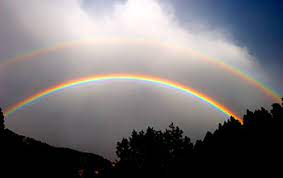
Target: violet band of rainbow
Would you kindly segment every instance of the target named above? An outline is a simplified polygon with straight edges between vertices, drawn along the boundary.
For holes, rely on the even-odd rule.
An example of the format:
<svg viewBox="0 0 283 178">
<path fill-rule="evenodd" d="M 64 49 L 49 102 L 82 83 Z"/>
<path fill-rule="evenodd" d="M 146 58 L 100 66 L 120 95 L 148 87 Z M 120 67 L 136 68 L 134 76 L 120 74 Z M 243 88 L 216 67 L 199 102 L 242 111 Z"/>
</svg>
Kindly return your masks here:
<svg viewBox="0 0 283 178">
<path fill-rule="evenodd" d="M 159 85 L 165 87 L 171 88 L 178 91 L 191 95 L 200 100 L 208 104 L 217 110 L 218 110 L 230 117 L 231 116 L 238 120 L 242 125 L 243 120 L 237 115 L 229 109 L 215 100 L 208 96 L 194 89 L 176 82 L 170 81 L 165 79 L 149 76 L 142 75 L 120 74 L 112 74 L 110 75 L 92 76 L 69 81 L 65 82 L 42 91 L 23 100 L 10 107 L 4 111 L 5 116 L 10 116 L 15 112 L 19 110 L 23 109 L 27 106 L 38 100 L 53 94 L 68 88 L 92 83 L 96 83 L 100 81 L 122 80 L 126 80 L 131 81 L 131 80 L 138 81 L 142 81 L 147 83 Z"/>
<path fill-rule="evenodd" d="M 258 80 L 253 77 L 246 72 L 234 66 L 228 64 L 220 60 L 215 59 L 189 48 L 169 44 L 157 41 L 151 40 L 138 39 L 108 38 L 104 38 L 100 39 L 93 39 L 95 40 L 89 39 L 79 40 L 75 41 L 63 42 L 53 46 L 36 50 L 26 54 L 20 55 L 14 58 L 4 60 L 0 64 L 0 68 L 9 65 L 13 65 L 19 62 L 29 60 L 35 59 L 37 57 L 49 54 L 58 51 L 71 48 L 82 46 L 86 46 L 100 44 L 100 43 L 119 44 L 127 43 L 132 44 L 149 44 L 157 46 L 165 47 L 176 50 L 176 51 L 184 53 L 188 53 L 193 56 L 200 59 L 204 60 L 210 63 L 220 67 L 226 71 L 238 77 L 254 86 L 261 91 L 271 98 L 276 102 L 281 102 L 281 95 L 275 91 L 275 90 Z"/>
</svg>

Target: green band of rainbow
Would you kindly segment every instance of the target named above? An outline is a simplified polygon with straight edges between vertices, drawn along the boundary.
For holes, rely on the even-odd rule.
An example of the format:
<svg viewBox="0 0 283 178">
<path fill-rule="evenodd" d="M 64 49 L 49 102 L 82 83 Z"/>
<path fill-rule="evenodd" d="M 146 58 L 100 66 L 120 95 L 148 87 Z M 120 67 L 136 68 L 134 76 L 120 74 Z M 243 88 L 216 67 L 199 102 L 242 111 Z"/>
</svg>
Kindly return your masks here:
<svg viewBox="0 0 283 178">
<path fill-rule="evenodd" d="M 94 76 L 90 77 L 82 78 L 76 80 L 72 80 L 47 89 L 36 94 L 14 105 L 9 108 L 4 112 L 6 116 L 9 116 L 15 112 L 19 110 L 24 108 L 35 101 L 42 98 L 46 96 L 60 91 L 71 87 L 91 83 L 95 83 L 100 81 L 117 80 L 131 80 L 147 82 L 153 84 L 158 84 L 164 87 L 168 87 L 181 92 L 194 96 L 202 101 L 206 102 L 212 106 L 216 109 L 229 116 L 233 116 L 236 119 L 241 123 L 243 122 L 242 119 L 227 108 L 211 98 L 200 92 L 191 88 L 175 82 L 164 79 L 153 77 L 141 75 L 119 74 L 114 74 L 110 75 Z"/>
<path fill-rule="evenodd" d="M 168 48 L 173 49 L 178 52 L 191 55 L 197 58 L 201 59 L 218 66 L 227 71 L 249 83 L 265 93 L 266 95 L 270 97 L 276 102 L 281 102 L 281 96 L 271 88 L 259 81 L 240 69 L 216 59 L 209 57 L 189 48 L 169 44 L 157 41 L 140 39 L 135 39 L 105 38 L 101 38 L 103 39 L 89 40 L 90 39 L 67 42 L 58 44 L 54 46 L 38 50 L 22 55 L 16 57 L 8 60 L 4 60 L 4 62 L 0 63 L 0 67 L 4 67 L 7 65 L 11 65 L 21 61 L 30 60 L 40 56 L 65 49 L 81 46 L 95 45 L 100 43 L 109 44 L 121 44 L 125 43 L 134 44 L 142 44 L 147 45 L 147 44 L 159 46 Z"/>
</svg>

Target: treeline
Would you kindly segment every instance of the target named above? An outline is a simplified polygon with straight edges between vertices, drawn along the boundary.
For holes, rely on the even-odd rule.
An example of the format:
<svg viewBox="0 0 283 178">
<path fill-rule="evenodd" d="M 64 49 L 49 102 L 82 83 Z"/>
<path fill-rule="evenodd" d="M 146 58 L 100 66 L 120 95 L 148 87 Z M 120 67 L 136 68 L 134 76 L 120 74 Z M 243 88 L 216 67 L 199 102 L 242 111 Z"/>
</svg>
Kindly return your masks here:
<svg viewBox="0 0 283 178">
<path fill-rule="evenodd" d="M 20 178 L 24 177 L 31 178 L 79 178 L 83 176 L 86 177 L 93 177 L 93 175 L 106 175 L 112 168 L 111 162 L 100 156 L 94 154 L 81 152 L 66 148 L 57 148 L 25 136 L 19 135 L 6 128 L 4 124 L 4 117 L 0 108 L 0 178 Z"/>
<path fill-rule="evenodd" d="M 281 172 L 282 168 L 283 154 L 283 105 L 277 103 L 272 105 L 271 111 L 262 108 L 253 112 L 248 110 L 243 119 L 243 125 L 232 117 L 219 126 L 213 133 L 208 132 L 203 140 L 198 140 L 194 145 L 189 138 L 183 135 L 183 131 L 178 127 L 171 124 L 168 129 L 162 131 L 149 127 L 144 131 L 133 131 L 131 137 L 123 139 L 117 143 L 117 149 L 116 153 L 119 158 L 116 168 L 116 172 L 118 176 L 139 177 L 149 177 L 153 176 L 172 177 L 186 177 L 193 175 L 203 176 L 207 174 L 219 176 L 224 171 L 241 175 L 242 172 L 249 172 L 253 174 L 268 172 L 270 177 L 273 173 Z"/>
<path fill-rule="evenodd" d="M 3 115 L 0 115 L 0 161 L 6 165 L 1 167 L 0 175 L 18 175 L 32 177 L 66 177 L 70 178 L 115 177 L 192 177 L 193 175 L 202 176 L 209 174 L 211 176 L 247 176 L 247 171 L 252 175 L 264 173 L 268 173 L 269 177 L 276 173 L 280 173 L 283 159 L 283 104 L 275 103 L 270 111 L 262 108 L 253 112 L 248 110 L 243 119 L 243 124 L 231 117 L 229 120 L 219 125 L 217 129 L 212 133 L 208 131 L 203 140 L 199 140 L 194 143 L 192 143 L 189 137 L 185 136 L 180 128 L 172 123 L 166 130 L 159 130 L 149 127 L 145 130 L 139 131 L 134 130 L 129 138 L 125 138 L 117 143 L 116 153 L 118 158 L 116 162 L 112 163 L 99 156 L 91 154 L 83 153 L 68 149 L 52 147 L 48 145 L 23 136 L 20 136 L 5 128 Z"/>
</svg>

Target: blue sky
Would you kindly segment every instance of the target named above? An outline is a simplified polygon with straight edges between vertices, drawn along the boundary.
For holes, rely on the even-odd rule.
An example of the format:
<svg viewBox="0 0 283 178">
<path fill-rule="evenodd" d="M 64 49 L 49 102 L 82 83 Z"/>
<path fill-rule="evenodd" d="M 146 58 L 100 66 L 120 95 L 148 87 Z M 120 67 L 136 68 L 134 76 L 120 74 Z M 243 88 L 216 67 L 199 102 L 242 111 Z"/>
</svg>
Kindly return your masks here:
<svg viewBox="0 0 283 178">
<path fill-rule="evenodd" d="M 173 6 L 178 21 L 182 24 L 188 25 L 196 18 L 214 28 L 220 27 L 229 33 L 235 42 L 241 46 L 248 48 L 249 52 L 254 56 L 265 66 L 264 69 L 267 73 L 271 73 L 275 77 L 273 83 L 268 83 L 276 88 L 279 92 L 283 93 L 282 80 L 280 76 L 283 76 L 283 72 L 281 69 L 283 66 L 283 1 L 279 0 L 201 0 L 164 0 L 168 3 Z M 84 0 L 83 2 L 85 7 L 95 7 L 95 9 L 100 10 L 105 8 L 115 2 L 123 2 L 123 0 Z"/>
<path fill-rule="evenodd" d="M 283 52 L 283 3 L 279 1 L 265 0 L 124 0 L 32 0 L 28 3 L 17 0 L 4 0 L 0 7 L 0 41 L 5 41 L 0 46 L 0 63 L 17 56 L 46 48 L 79 40 L 88 39 L 95 41 L 95 45 L 68 46 L 36 56 L 29 60 L 23 60 L 0 68 L 0 107 L 5 108 L 47 88 L 69 80 L 102 74 L 123 73 L 145 74 L 173 80 L 196 89 L 213 98 L 240 115 L 244 114 L 247 109 L 253 110 L 262 107 L 269 107 L 274 101 L 256 86 L 229 71 L 219 67 L 218 62 L 220 61 L 241 69 L 283 94 L 282 78 Z M 159 128 L 166 128 L 172 121 L 178 125 L 194 140 L 202 137 L 207 130 L 211 131 L 228 116 L 189 96 L 184 96 L 170 90 L 130 82 L 114 83 L 116 82 L 84 87 L 79 87 L 53 95 L 12 115 L 6 122 L 7 126 L 17 132 L 57 146 L 63 146 L 96 153 L 113 158 L 116 141 L 129 135 L 132 129 L 140 130 L 150 125 Z M 211 58 L 214 66 L 207 60 L 190 52 L 195 50 Z M 133 41 L 137 38 L 145 41 Z M 125 39 L 116 41 L 117 38 Z"/>
<path fill-rule="evenodd" d="M 195 1 L 179 0 L 174 0 L 173 3 L 176 9 L 176 14 L 181 21 L 185 22 L 190 20 L 190 15 L 194 14 L 214 26 L 220 26 L 228 30 L 239 44 L 247 47 L 251 53 L 265 65 L 268 72 L 274 72 L 275 75 L 278 75 L 277 82 L 277 87 L 282 86 L 282 77 L 280 80 L 279 76 L 283 76 L 283 72 L 281 69 L 283 65 L 283 1 L 277 0 L 212 0 L 199 0 Z M 188 12 L 188 7 L 193 6 L 193 12 Z"/>
</svg>

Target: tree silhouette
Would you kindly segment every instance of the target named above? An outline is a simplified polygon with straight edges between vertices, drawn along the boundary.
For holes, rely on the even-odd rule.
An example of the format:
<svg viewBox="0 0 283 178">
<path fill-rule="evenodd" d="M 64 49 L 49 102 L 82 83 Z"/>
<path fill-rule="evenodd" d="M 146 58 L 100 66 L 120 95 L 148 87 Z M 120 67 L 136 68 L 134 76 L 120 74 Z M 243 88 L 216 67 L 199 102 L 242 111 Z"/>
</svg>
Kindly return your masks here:
<svg viewBox="0 0 283 178">
<path fill-rule="evenodd" d="M 84 170 L 84 178 L 102 177 L 110 172 L 111 162 L 97 155 L 77 151 L 65 148 L 57 148 L 24 136 L 15 133 L 5 127 L 4 122 L 4 116 L 0 108 L 0 177 L 25 177 L 34 178 L 43 177 L 41 178 L 49 177 L 72 178 L 80 178 L 80 170 Z M 81 159 L 85 160 L 84 163 L 80 162 Z"/>
<path fill-rule="evenodd" d="M 137 132 L 133 131 L 131 137 L 122 141 L 117 143 L 117 155 L 119 159 L 118 165 L 124 176 L 131 174 L 131 176 L 144 175 L 149 175 L 153 176 L 160 175 L 188 175 L 188 171 L 191 173 L 197 173 L 199 176 L 206 175 L 208 171 L 211 175 L 218 175 L 221 168 L 236 175 L 235 168 L 241 168 L 254 173 L 258 173 L 264 171 L 274 173 L 280 162 L 283 158 L 282 146 L 283 134 L 283 104 L 274 103 L 270 112 L 264 108 L 262 108 L 253 112 L 248 109 L 243 118 L 243 125 L 232 117 L 219 126 L 214 132 L 207 132 L 203 140 L 197 140 L 194 147 L 189 138 L 183 136 L 183 131 L 172 124 L 164 131 L 159 131 L 149 127 L 146 131 Z"/>
<path fill-rule="evenodd" d="M 126 175 L 137 173 L 144 176 L 153 175 L 158 175 L 173 174 L 173 172 L 180 172 L 183 167 L 185 161 L 191 157 L 192 153 L 193 145 L 188 137 L 183 136 L 183 131 L 177 127 L 172 123 L 169 128 L 164 131 L 158 131 L 153 128 L 149 127 L 144 131 L 138 132 L 134 130 L 130 138 L 126 139 L 122 139 L 122 141 L 117 143 L 117 150 L 116 152 L 119 159 L 119 167 Z"/>
<path fill-rule="evenodd" d="M 1 108 L 0 109 L 0 134 L 3 133 L 3 132 L 5 128 L 4 119 L 4 115 Z"/>
<path fill-rule="evenodd" d="M 86 178 L 99 177 L 188 177 L 193 174 L 197 174 L 200 178 L 208 173 L 212 176 L 227 175 L 239 176 L 248 175 L 241 172 L 244 171 L 254 174 L 268 173 L 269 177 L 276 177 L 271 175 L 281 171 L 281 163 L 283 159 L 283 103 L 274 103 L 270 110 L 263 108 L 253 111 L 248 110 L 243 117 L 243 125 L 232 117 L 223 123 L 218 125 L 217 129 L 213 131 L 208 131 L 202 140 L 197 140 L 194 145 L 188 137 L 184 136 L 183 131 L 172 123 L 166 130 L 159 130 L 149 127 L 144 131 L 132 131 L 130 138 L 124 138 L 117 143 L 116 152 L 118 160 L 112 168 L 110 162 L 99 156 L 63 148 L 56 148 L 24 136 L 18 135 L 10 130 L 5 128 L 4 121 L 4 116 L 0 108 L 0 157 L 5 166 L 0 166 L 0 177 L 19 177 L 24 175 L 30 177 L 62 177 L 75 178 L 82 177 Z M 225 175 L 224 171 L 230 173 Z"/>
</svg>

